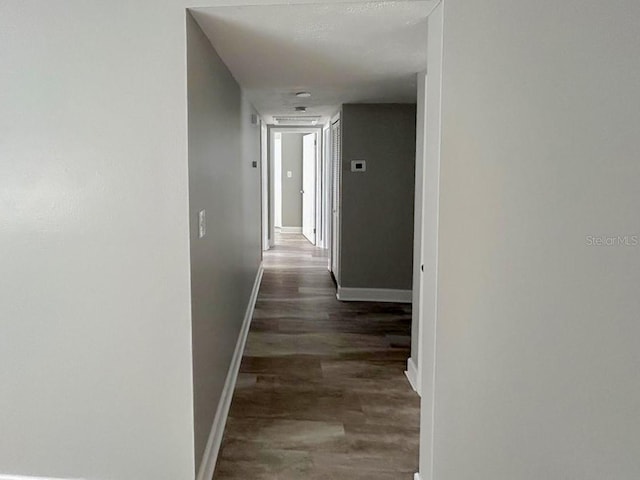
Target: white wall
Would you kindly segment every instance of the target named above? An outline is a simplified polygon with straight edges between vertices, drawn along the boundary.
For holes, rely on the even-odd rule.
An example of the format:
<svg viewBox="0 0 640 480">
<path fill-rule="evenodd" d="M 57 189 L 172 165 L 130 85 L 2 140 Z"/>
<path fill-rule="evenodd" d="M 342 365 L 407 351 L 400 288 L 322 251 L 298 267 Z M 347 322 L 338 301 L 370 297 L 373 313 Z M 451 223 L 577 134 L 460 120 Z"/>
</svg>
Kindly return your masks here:
<svg viewBox="0 0 640 480">
<path fill-rule="evenodd" d="M 239 4 L 234 0 L 136 0 L 128 2 L 88 2 L 81 0 L 3 0 L 0 4 L 0 292 L 0 472 L 107 480 L 182 480 L 194 477 L 193 412 L 191 353 L 185 7 Z M 311 3 L 318 0 L 303 0 L 291 3 Z M 273 0 L 253 0 L 265 5 Z"/>
<path fill-rule="evenodd" d="M 440 199 L 439 262 L 434 479 L 603 479 L 630 480 L 640 478 L 640 351 L 638 347 L 640 299 L 640 246 L 597 247 L 588 245 L 588 235 L 639 235 L 640 165 L 640 90 L 637 85 L 640 72 L 640 3 L 629 1 L 602 2 L 579 0 L 526 2 L 445 0 Z"/>
<path fill-rule="evenodd" d="M 192 478 L 194 469 L 193 446 L 186 141 L 186 108 L 184 10 L 174 2 L 138 2 L 28 1 L 0 2 L 0 228 L 0 473 L 124 480 Z"/>
</svg>

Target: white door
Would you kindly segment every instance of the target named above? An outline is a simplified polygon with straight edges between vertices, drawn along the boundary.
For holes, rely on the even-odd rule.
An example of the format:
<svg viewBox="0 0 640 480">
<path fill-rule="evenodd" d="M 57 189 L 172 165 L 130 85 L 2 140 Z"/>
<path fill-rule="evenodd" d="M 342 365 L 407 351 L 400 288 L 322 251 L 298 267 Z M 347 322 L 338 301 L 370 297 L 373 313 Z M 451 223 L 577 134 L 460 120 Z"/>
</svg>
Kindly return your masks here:
<svg viewBox="0 0 640 480">
<path fill-rule="evenodd" d="M 303 177 L 302 204 L 302 215 L 303 234 L 314 246 L 316 239 L 316 225 L 315 227 L 316 214 L 316 134 L 308 134 L 303 136 L 303 166 L 302 173 Z"/>
<path fill-rule="evenodd" d="M 274 194 L 274 227 L 280 229 L 282 226 L 282 134 L 277 132 L 276 131 L 273 142 L 274 146 L 273 156 L 274 186 L 273 190 Z"/>
</svg>

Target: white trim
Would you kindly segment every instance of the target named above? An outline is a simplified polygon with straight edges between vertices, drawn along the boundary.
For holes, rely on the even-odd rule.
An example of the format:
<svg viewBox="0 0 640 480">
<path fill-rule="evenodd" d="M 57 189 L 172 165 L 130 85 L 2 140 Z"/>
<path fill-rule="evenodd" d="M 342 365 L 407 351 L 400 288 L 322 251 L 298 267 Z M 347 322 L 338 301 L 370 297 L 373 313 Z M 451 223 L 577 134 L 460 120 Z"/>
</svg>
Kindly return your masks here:
<svg viewBox="0 0 640 480">
<path fill-rule="evenodd" d="M 269 166 L 268 182 L 270 190 L 272 193 L 268 208 L 270 221 L 269 220 L 270 243 L 269 248 L 275 247 L 275 235 L 277 225 L 275 225 L 275 213 L 276 209 L 275 200 L 276 191 L 275 184 L 275 152 L 274 137 L 276 133 L 317 133 L 322 132 L 322 125 L 306 126 L 282 126 L 267 124 L 268 142 L 268 157 L 267 162 Z M 283 228 L 282 233 L 302 233 L 301 228 L 299 232 L 286 232 Z"/>
<path fill-rule="evenodd" d="M 422 380 L 418 370 L 422 364 L 421 360 L 423 352 L 422 340 L 420 329 L 424 323 L 424 296 L 422 292 L 424 283 L 424 235 L 431 233 L 424 230 L 426 205 L 423 198 L 424 192 L 424 186 L 428 180 L 425 177 L 425 166 L 427 161 L 426 152 L 426 125 L 427 121 L 426 116 L 427 111 L 426 105 L 427 72 L 417 73 L 417 110 L 415 188 L 414 226 L 413 291 L 412 314 L 411 347 L 411 356 L 416 367 L 414 388 L 416 391 L 420 393 Z"/>
<path fill-rule="evenodd" d="M 283 227 L 279 227 L 279 229 L 280 233 L 289 234 L 302 234 L 303 232 L 302 227 L 291 227 L 281 226 Z"/>
<path fill-rule="evenodd" d="M 323 191 L 322 189 L 324 185 L 323 176 L 323 170 L 324 138 L 323 130 L 316 132 L 315 143 L 316 150 L 315 167 L 315 206 L 314 237 L 314 245 L 320 248 L 324 248 L 324 234 L 322 221 L 323 207 Z"/>
<path fill-rule="evenodd" d="M 320 184 L 318 170 L 320 162 L 320 151 L 321 139 L 319 138 L 321 131 L 301 135 L 303 146 L 301 163 L 302 165 L 302 188 L 301 193 L 302 197 L 301 201 L 302 207 L 302 233 L 312 245 L 317 246 L 320 235 L 318 233 L 319 217 L 318 190 Z M 313 214 L 309 215 L 311 207 L 313 210 Z M 307 187 L 310 187 L 311 193 L 307 191 Z M 310 156 L 314 159 L 309 163 Z M 312 170 L 310 176 L 308 170 Z M 309 140 L 313 141 L 312 145 Z"/>
<path fill-rule="evenodd" d="M 440 198 L 440 174 L 442 127 L 442 81 L 444 19 L 444 3 L 440 2 L 428 17 L 427 67 L 428 75 L 426 99 L 426 161 L 424 167 L 423 202 L 424 213 L 423 258 L 424 270 L 421 297 L 422 312 L 419 333 L 421 339 L 418 356 L 421 392 L 421 409 L 420 468 L 423 480 L 433 480 L 435 472 L 435 442 L 437 354 L 438 292 L 439 220 Z"/>
<path fill-rule="evenodd" d="M 269 223 L 269 248 L 273 248 L 275 245 L 275 219 L 275 194 L 276 190 L 275 185 L 275 139 L 274 134 L 271 130 L 270 126 L 268 124 L 267 129 L 268 159 L 267 157 L 268 171 L 269 199 L 268 198 Z"/>
<path fill-rule="evenodd" d="M 338 300 L 345 301 L 358 301 L 381 302 L 404 303 L 412 303 L 412 290 L 380 289 L 352 288 L 346 288 L 338 286 L 337 296 Z"/>
<path fill-rule="evenodd" d="M 58 477 L 40 477 L 30 476 L 16 475 L 0 474 L 0 480 L 81 480 L 79 479 L 65 479 Z"/>
<path fill-rule="evenodd" d="M 330 225 L 332 216 L 331 207 L 331 158 L 330 141 L 331 133 L 329 123 L 323 129 L 323 141 L 322 164 L 323 168 L 322 177 L 323 180 L 322 197 L 323 222 L 321 226 L 323 239 L 322 248 L 326 249 L 330 249 Z M 327 260 L 330 271 L 330 257 L 328 254 Z"/>
<path fill-rule="evenodd" d="M 264 252 L 270 249 L 269 207 L 269 196 L 270 192 L 269 181 L 269 169 L 268 160 L 269 156 L 268 151 L 269 147 L 268 136 L 268 130 L 265 122 L 260 118 L 260 165 L 261 187 L 261 199 L 262 233 L 262 248 Z"/>
<path fill-rule="evenodd" d="M 272 171 L 271 175 L 273 176 L 273 206 L 274 210 L 273 219 L 273 226 L 277 229 L 282 226 L 282 153 L 283 141 L 281 133 L 275 133 L 273 136 L 273 150 Z"/>
<path fill-rule="evenodd" d="M 248 334 L 264 270 L 263 265 L 260 264 L 256 277 L 251 295 L 246 311 L 242 327 L 239 335 L 234 353 L 229 369 L 205 450 L 196 479 L 199 480 L 210 480 L 213 476 L 217 459 L 230 407 Z"/>
<path fill-rule="evenodd" d="M 421 477 L 419 473 L 415 473 L 414 476 L 414 480 L 421 480 Z"/>
<path fill-rule="evenodd" d="M 341 113 L 339 111 L 331 121 L 330 130 L 330 159 L 331 179 L 330 183 L 331 187 L 330 199 L 331 219 L 331 226 L 329 264 L 329 268 L 338 284 L 341 280 L 340 268 L 341 224 L 341 174 L 342 154 L 341 149 L 342 145 L 341 140 L 342 132 L 340 120 Z"/>
<path fill-rule="evenodd" d="M 419 378 L 418 369 L 416 363 L 412 357 L 407 360 L 407 369 L 405 373 L 410 384 L 414 391 L 420 396 L 421 394 L 419 386 Z"/>
</svg>

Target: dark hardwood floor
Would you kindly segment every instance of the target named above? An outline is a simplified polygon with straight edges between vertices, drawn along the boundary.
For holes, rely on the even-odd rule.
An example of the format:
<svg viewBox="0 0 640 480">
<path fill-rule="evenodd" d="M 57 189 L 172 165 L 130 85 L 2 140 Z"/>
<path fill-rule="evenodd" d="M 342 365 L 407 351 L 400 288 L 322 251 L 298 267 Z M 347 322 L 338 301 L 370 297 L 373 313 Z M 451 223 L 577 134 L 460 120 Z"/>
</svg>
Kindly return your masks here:
<svg viewBox="0 0 640 480">
<path fill-rule="evenodd" d="M 300 235 L 279 235 L 277 246 L 265 255 L 265 271 L 245 351 L 214 478 L 218 480 L 361 480 L 411 480 L 418 467 L 419 399 L 408 384 L 404 371 L 410 351 L 411 305 L 382 303 L 338 302 L 327 266 L 326 254 L 309 243 Z"/>
</svg>

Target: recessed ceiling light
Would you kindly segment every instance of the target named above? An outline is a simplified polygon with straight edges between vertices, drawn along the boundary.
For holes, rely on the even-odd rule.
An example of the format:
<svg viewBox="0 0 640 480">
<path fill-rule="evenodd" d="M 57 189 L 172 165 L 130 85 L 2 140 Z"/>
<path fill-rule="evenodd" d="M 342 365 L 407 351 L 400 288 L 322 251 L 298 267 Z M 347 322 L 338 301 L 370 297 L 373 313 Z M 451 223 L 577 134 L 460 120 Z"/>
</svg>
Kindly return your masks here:
<svg viewBox="0 0 640 480">
<path fill-rule="evenodd" d="M 300 92 L 296 93 L 296 96 L 300 98 L 306 98 L 311 97 L 311 93 L 310 92 L 302 91 L 304 92 Z"/>
</svg>

